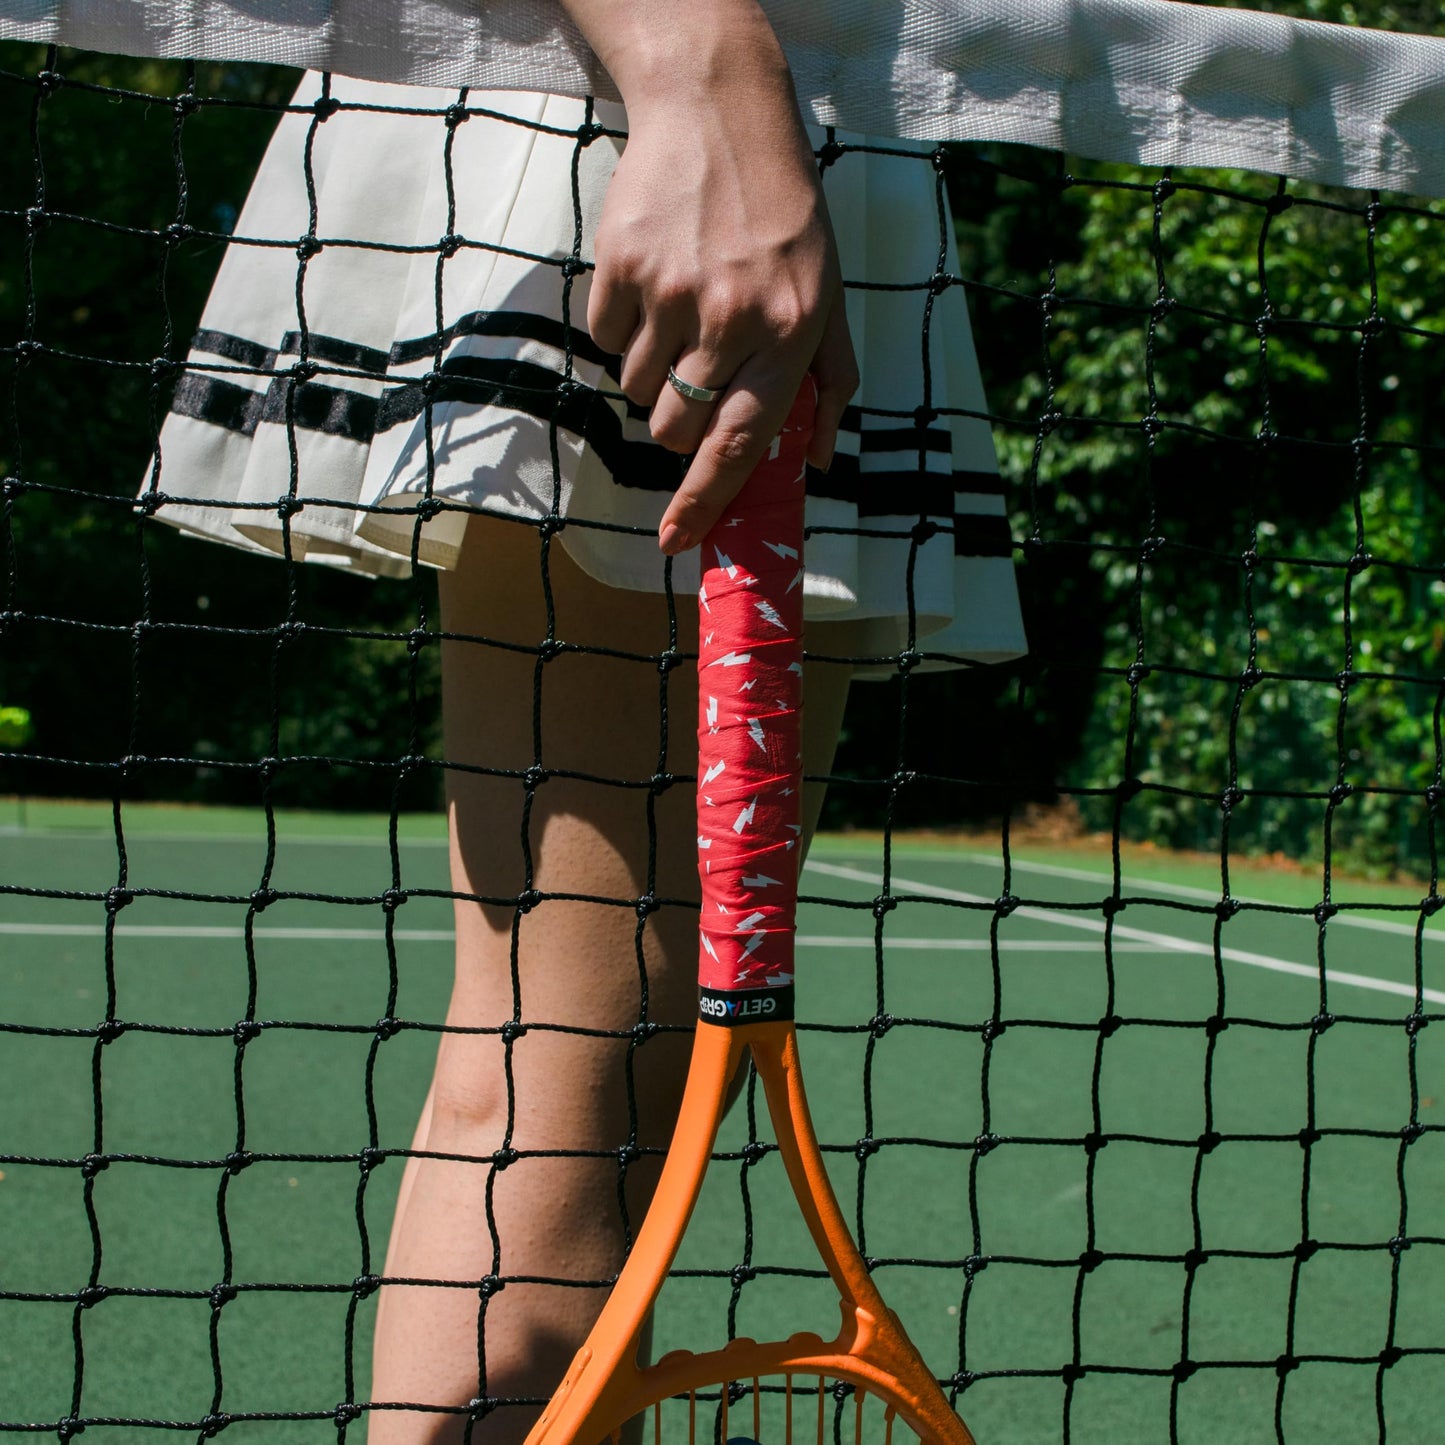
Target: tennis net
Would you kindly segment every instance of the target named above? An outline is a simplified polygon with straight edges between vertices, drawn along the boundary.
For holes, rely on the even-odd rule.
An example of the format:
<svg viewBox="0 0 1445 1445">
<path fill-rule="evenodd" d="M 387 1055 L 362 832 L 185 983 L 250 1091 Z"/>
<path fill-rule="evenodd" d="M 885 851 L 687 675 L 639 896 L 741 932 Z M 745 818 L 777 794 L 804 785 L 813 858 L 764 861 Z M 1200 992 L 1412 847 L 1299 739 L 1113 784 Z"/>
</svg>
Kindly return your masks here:
<svg viewBox="0 0 1445 1445">
<path fill-rule="evenodd" d="M 878 144 L 824 131 L 824 170 L 870 155 L 926 172 L 934 205 L 927 269 L 870 287 L 913 298 L 923 356 L 966 296 L 988 403 L 854 407 L 857 482 L 891 490 L 883 512 L 811 528 L 816 548 L 886 540 L 909 485 L 908 556 L 942 536 L 959 556 L 1016 563 L 1028 655 L 996 664 L 954 655 L 910 614 L 895 647 L 814 647 L 820 667 L 861 669 L 805 889 L 800 1007 L 828 1163 L 885 1292 L 980 1440 L 1307 1440 L 1328 1432 L 1409 1443 L 1433 1437 L 1429 1399 L 1445 1378 L 1445 1148 L 1438 865 L 1445 584 L 1439 397 L 1445 378 L 1445 211 L 1436 200 L 1219 168 L 1150 169 L 1001 142 Z M 399 114 L 447 148 L 468 125 L 512 125 L 569 150 L 580 195 L 589 152 L 616 129 L 588 104 L 575 125 L 500 118 L 481 91 L 401 107 L 303 91 L 293 70 L 102 56 L 6 42 L 0 50 L 0 303 L 4 316 L 4 601 L 0 659 L 0 786 L 14 814 L 0 841 L 0 1431 L 143 1439 L 178 1430 L 284 1440 L 360 1437 L 386 1226 L 444 1012 L 452 896 L 435 809 L 449 773 L 505 777 L 532 806 L 548 784 L 546 673 L 579 656 L 622 656 L 669 730 L 665 676 L 686 644 L 575 643 L 548 617 L 527 652 L 540 753 L 533 762 L 449 757 L 436 704 L 441 633 L 428 569 L 366 582 L 302 562 L 327 546 L 307 519 L 349 511 L 401 526 L 400 564 L 426 562 L 427 528 L 475 509 L 430 491 L 396 505 L 308 494 L 296 437 L 339 414 L 508 395 L 556 441 L 583 432 L 596 393 L 623 430 L 639 419 L 569 342 L 552 376 L 433 368 L 440 340 L 391 380 L 309 335 L 303 303 L 291 353 L 187 352 L 221 256 L 247 251 L 238 210 L 279 117 L 309 133 Z M 803 1237 L 782 1219 L 780 1163 L 751 1088 L 738 1106 L 671 1294 L 668 1339 L 764 1332 L 826 1289 Z M 276 396 L 279 473 L 239 509 L 274 532 L 248 556 L 158 527 L 170 505 L 238 518 L 236 499 L 171 491 L 161 428 L 167 414 L 264 416 Z M 947 427 L 987 423 L 999 451 L 1008 511 L 955 514 L 921 483 L 956 473 Z M 363 244 L 320 231 L 311 161 L 295 183 L 312 219 L 279 254 L 299 278 L 328 250 L 421 254 L 444 278 L 466 235 Z M 528 531 L 541 595 L 559 533 L 652 540 L 640 522 L 567 517 L 555 508 L 504 523 Z M 507 1404 L 487 1391 L 486 1311 L 515 1277 L 488 1203 L 491 1267 L 464 1290 L 481 1320 L 476 1419 Z M 542 907 L 523 817 L 516 878 L 485 901 L 518 919 Z M 601 904 L 632 916 L 688 907 L 649 880 Z M 648 802 L 679 780 L 653 773 L 598 781 Z M 633 1133 L 613 1141 L 620 1204 L 642 1149 Z M 481 1030 L 512 1043 L 538 1024 L 517 994 L 513 1017 Z M 479 1193 L 517 1158 L 510 1148 L 472 1162 Z M 586 266 L 578 250 L 549 260 L 565 283 Z M 632 1040 L 655 1037 L 645 992 Z"/>
</svg>

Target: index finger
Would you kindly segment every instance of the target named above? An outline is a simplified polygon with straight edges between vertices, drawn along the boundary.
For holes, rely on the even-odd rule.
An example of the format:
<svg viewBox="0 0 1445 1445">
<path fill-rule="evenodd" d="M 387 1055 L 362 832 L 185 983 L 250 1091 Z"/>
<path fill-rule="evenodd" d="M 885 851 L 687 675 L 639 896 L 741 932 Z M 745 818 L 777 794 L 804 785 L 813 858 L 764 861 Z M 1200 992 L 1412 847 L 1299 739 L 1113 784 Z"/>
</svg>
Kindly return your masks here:
<svg viewBox="0 0 1445 1445">
<path fill-rule="evenodd" d="M 760 461 L 784 424 L 806 367 L 800 367 L 796 376 L 784 376 L 773 366 L 765 368 L 746 362 L 717 406 L 700 445 L 659 524 L 659 545 L 666 554 L 675 555 L 699 543 Z"/>
</svg>

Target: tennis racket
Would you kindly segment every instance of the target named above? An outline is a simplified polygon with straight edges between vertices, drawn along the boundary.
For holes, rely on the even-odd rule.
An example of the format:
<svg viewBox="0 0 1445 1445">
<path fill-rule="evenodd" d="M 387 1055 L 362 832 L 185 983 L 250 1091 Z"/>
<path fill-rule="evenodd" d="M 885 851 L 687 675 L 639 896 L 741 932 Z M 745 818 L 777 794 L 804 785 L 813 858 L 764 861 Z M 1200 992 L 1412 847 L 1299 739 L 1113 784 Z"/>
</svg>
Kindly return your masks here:
<svg viewBox="0 0 1445 1445">
<path fill-rule="evenodd" d="M 662 1441 L 662 1402 L 686 1400 L 689 1437 L 725 1442 L 785 1413 L 784 1434 L 762 1445 L 791 1445 L 795 1435 L 833 1438 L 842 1410 L 855 1437 L 888 1441 L 897 1421 L 926 1442 L 972 1445 L 972 1439 L 868 1275 L 830 1185 L 806 1104 L 793 1019 L 793 950 L 800 846 L 803 472 L 816 398 L 809 382 L 766 458 L 703 543 L 699 664 L 698 850 L 702 895 L 699 962 L 700 1016 L 680 1113 L 655 1196 L 619 1278 L 593 1329 L 528 1438 L 528 1445 L 594 1445 L 617 1436 L 626 1422 L 652 1414 L 652 1439 Z M 760 1078 L 793 1195 L 840 1298 L 841 1328 L 831 1341 L 811 1332 L 768 1343 L 739 1338 L 708 1352 L 672 1351 L 648 1366 L 637 1363 L 643 1330 L 696 1203 L 735 1074 L 749 1049 Z"/>
</svg>

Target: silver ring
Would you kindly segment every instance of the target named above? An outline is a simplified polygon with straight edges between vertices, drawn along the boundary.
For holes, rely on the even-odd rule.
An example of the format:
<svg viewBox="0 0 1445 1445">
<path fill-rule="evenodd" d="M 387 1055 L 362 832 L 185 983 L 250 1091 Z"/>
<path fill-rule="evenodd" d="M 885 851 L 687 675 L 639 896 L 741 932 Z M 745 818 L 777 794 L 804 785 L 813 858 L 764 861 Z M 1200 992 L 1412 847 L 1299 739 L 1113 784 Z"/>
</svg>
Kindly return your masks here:
<svg viewBox="0 0 1445 1445">
<path fill-rule="evenodd" d="M 674 390 L 687 399 L 708 403 L 716 402 L 724 393 L 725 387 L 711 388 L 692 384 L 680 378 L 673 368 L 669 366 L 668 381 Z"/>
</svg>

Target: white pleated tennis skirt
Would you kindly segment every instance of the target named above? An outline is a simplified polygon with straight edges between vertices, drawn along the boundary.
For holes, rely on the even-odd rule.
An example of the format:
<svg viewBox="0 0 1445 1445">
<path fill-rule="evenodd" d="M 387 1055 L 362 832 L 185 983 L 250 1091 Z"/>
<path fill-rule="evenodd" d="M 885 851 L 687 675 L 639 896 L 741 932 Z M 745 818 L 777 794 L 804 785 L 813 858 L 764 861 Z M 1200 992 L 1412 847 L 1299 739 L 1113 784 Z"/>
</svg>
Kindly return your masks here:
<svg viewBox="0 0 1445 1445">
<path fill-rule="evenodd" d="M 526 519 L 566 519 L 558 537 L 579 567 L 609 586 L 662 591 L 666 583 L 654 533 L 683 461 L 651 441 L 645 413 L 620 395 L 617 360 L 592 343 L 585 326 L 592 237 L 622 139 L 606 133 L 578 143 L 588 116 L 606 130 L 625 131 L 622 107 L 540 94 L 468 93 L 441 91 L 333 78 L 330 116 L 288 112 L 279 123 L 228 246 L 142 489 L 159 520 L 235 546 L 380 576 L 405 575 L 414 563 L 454 568 L 469 519 L 479 511 Z M 986 663 L 1025 651 L 1005 508 L 962 289 L 931 290 L 942 248 L 955 271 L 952 242 L 932 166 L 916 154 L 849 151 L 824 170 L 862 379 L 829 472 L 808 479 L 807 616 L 851 622 L 850 648 L 882 657 L 908 645 Z M 673 586 L 696 586 L 696 552 L 674 560 Z M 322 93 L 319 76 L 306 76 L 294 103 L 310 107 Z"/>
</svg>

